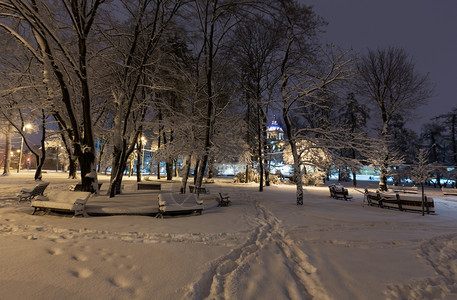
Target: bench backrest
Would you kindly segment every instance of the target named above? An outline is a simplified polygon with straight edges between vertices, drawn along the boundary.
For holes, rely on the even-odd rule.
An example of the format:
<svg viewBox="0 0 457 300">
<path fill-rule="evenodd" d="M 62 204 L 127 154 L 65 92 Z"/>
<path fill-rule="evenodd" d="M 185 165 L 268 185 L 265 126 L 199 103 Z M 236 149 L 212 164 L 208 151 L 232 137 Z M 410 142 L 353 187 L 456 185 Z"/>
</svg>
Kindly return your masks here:
<svg viewBox="0 0 457 300">
<path fill-rule="evenodd" d="M 49 184 L 49 182 L 44 182 L 46 183 L 41 183 L 35 186 L 31 193 L 32 196 L 41 195 L 43 195 L 44 190 L 46 189 Z"/>
<path fill-rule="evenodd" d="M 411 195 L 399 194 L 399 196 L 400 200 L 405 201 L 411 201 L 418 202 L 422 202 L 422 196 L 420 195 L 413 196 Z M 428 202 L 433 202 L 433 199 L 434 198 L 425 196 L 425 201 Z"/>
<path fill-rule="evenodd" d="M 164 193 L 158 195 L 158 199 L 159 205 L 170 205 L 175 204 L 182 205 L 186 204 L 190 205 L 201 204 L 202 201 L 198 199 L 197 195 L 195 194 L 186 194 Z"/>
</svg>

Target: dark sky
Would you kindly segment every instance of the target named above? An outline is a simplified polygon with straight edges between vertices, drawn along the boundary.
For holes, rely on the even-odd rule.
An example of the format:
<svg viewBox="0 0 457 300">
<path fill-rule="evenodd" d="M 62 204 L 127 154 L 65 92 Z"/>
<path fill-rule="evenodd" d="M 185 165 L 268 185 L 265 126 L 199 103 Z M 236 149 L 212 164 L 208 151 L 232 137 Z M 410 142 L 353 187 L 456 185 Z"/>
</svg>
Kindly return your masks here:
<svg viewBox="0 0 457 300">
<path fill-rule="evenodd" d="M 316 13 L 322 17 L 329 23 L 324 38 L 328 41 L 346 48 L 350 48 L 359 53 L 365 53 L 366 49 L 386 48 L 390 46 L 400 47 L 406 50 L 414 59 L 418 71 L 423 74 L 429 74 L 429 78 L 435 85 L 435 96 L 429 100 L 429 103 L 418 110 L 416 120 L 410 127 L 418 131 L 421 125 L 432 117 L 449 112 L 453 107 L 457 107 L 457 0 L 305 0 L 301 2 L 313 6 Z"/>
</svg>

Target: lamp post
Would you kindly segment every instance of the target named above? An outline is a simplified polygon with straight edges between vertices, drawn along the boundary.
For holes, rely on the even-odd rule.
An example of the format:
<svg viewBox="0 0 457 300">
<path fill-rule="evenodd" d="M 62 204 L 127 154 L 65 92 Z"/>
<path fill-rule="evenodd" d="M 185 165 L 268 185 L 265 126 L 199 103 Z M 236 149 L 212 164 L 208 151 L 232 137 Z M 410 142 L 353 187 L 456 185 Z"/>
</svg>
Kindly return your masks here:
<svg viewBox="0 0 457 300">
<path fill-rule="evenodd" d="M 147 140 L 143 135 L 141 138 L 142 149 L 141 150 L 142 153 L 140 154 L 142 155 L 141 158 L 141 174 L 143 173 L 144 165 L 144 149 L 146 145 L 147 141 Z"/>
<path fill-rule="evenodd" d="M 20 172 L 22 157 L 23 148 L 24 138 L 22 134 L 21 135 L 21 141 L 19 157 L 17 172 L 18 173 Z M 30 129 L 32 127 L 31 124 L 25 124 L 22 129 L 23 132 L 26 129 Z"/>
</svg>

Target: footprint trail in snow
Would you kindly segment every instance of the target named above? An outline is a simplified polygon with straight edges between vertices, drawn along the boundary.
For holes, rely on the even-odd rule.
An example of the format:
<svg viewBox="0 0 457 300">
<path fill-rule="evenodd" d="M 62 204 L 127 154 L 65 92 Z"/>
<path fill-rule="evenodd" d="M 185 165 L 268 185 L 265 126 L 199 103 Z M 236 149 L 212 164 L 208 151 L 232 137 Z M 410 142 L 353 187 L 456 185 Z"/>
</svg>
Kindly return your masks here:
<svg viewBox="0 0 457 300">
<path fill-rule="evenodd" d="M 315 267 L 309 263 L 307 255 L 298 248 L 281 227 L 281 222 L 266 207 L 262 205 L 260 199 L 249 195 L 253 200 L 256 216 L 249 215 L 245 217 L 255 225 L 246 242 L 235 248 L 228 254 L 221 257 L 212 263 L 199 280 L 190 286 L 185 298 L 198 299 L 251 299 L 255 298 L 262 299 L 273 299 L 275 295 L 286 293 L 290 299 L 308 299 L 312 298 L 325 299 L 331 299 L 320 285 Z"/>
</svg>

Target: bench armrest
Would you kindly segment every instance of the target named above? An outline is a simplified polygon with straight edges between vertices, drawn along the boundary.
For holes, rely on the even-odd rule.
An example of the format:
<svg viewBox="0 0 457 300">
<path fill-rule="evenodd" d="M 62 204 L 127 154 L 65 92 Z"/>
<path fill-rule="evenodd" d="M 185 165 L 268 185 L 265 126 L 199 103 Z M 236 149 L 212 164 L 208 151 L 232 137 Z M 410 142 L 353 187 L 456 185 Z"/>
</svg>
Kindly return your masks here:
<svg viewBox="0 0 457 300">
<path fill-rule="evenodd" d="M 83 199 L 76 199 L 74 203 L 76 205 L 85 205 L 86 201 Z"/>
</svg>

